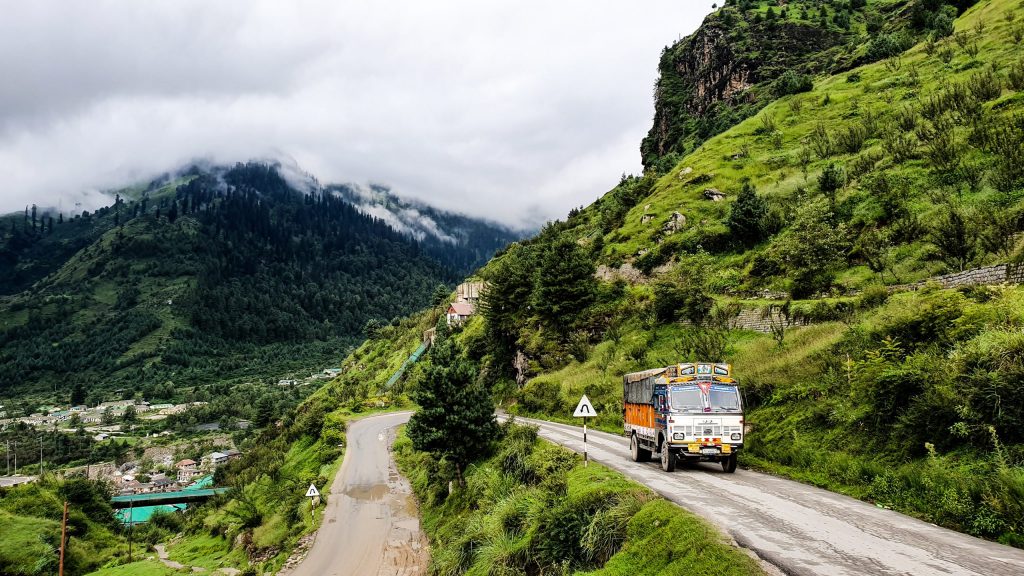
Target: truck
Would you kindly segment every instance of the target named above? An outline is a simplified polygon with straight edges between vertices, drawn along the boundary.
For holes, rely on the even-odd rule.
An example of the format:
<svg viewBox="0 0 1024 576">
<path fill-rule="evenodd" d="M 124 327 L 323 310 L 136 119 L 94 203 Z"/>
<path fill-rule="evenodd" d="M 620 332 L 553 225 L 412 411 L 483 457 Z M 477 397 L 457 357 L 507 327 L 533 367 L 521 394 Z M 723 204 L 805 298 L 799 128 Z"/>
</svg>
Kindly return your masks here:
<svg viewBox="0 0 1024 576">
<path fill-rule="evenodd" d="M 660 458 L 662 470 L 673 472 L 678 463 L 719 462 L 726 473 L 735 473 L 738 453 L 742 450 L 745 432 L 743 405 L 738 383 L 733 375 L 731 365 L 711 362 L 693 362 L 625 374 L 623 378 L 624 395 L 623 416 L 625 435 L 630 438 L 631 458 L 638 463 L 648 461 L 654 453 Z"/>
</svg>

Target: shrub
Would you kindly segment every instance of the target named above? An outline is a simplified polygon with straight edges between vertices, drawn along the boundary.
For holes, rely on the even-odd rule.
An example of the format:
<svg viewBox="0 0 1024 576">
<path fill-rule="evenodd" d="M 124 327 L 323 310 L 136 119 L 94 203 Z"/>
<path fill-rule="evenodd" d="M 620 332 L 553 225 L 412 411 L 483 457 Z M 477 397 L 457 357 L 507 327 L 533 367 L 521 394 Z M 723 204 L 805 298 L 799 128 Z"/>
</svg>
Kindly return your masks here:
<svg viewBox="0 0 1024 576">
<path fill-rule="evenodd" d="M 918 114 L 917 110 L 910 106 L 905 106 L 897 112 L 897 125 L 903 130 L 907 132 L 913 131 L 916 128 L 918 119 Z"/>
<path fill-rule="evenodd" d="M 915 158 L 917 154 L 917 140 L 913 133 L 892 130 L 886 133 L 882 143 L 885 150 L 896 162 L 903 162 Z"/>
<path fill-rule="evenodd" d="M 1013 90 L 1019 91 L 1024 90 L 1024 59 L 1011 65 L 1007 73 L 1008 83 Z"/>
<path fill-rule="evenodd" d="M 821 159 L 826 159 L 832 156 L 834 152 L 832 140 L 824 123 L 819 121 L 810 135 L 810 144 L 816 155 Z"/>
<path fill-rule="evenodd" d="M 771 134 L 777 130 L 777 126 L 775 116 L 772 114 L 767 112 L 759 116 L 761 125 L 755 132 L 756 134 L 767 135 Z"/>
<path fill-rule="evenodd" d="M 972 262 L 976 254 L 976 240 L 977 234 L 973 220 L 966 210 L 954 204 L 948 204 L 933 221 L 928 231 L 928 240 L 936 249 L 940 259 L 952 269 L 962 271 Z"/>
<path fill-rule="evenodd" d="M 846 182 L 846 176 L 841 166 L 831 162 L 823 171 L 820 175 L 818 180 L 819 190 L 830 199 L 833 205 L 835 204 L 836 195 L 839 190 L 845 186 Z"/>
<path fill-rule="evenodd" d="M 670 322 L 683 318 L 696 325 L 703 323 L 715 302 L 704 290 L 702 282 L 704 275 L 681 266 L 683 273 L 671 278 L 661 280 L 655 283 L 654 290 L 654 311 L 656 319 L 662 322 Z"/>
<path fill-rule="evenodd" d="M 852 124 L 838 131 L 836 138 L 836 144 L 839 149 L 849 154 L 854 154 L 860 151 L 863 147 L 865 142 L 868 137 L 868 131 L 863 125 Z"/>
<path fill-rule="evenodd" d="M 792 295 L 797 298 L 807 296 L 826 289 L 831 286 L 837 267 L 844 262 L 849 249 L 849 242 L 845 225 L 836 223 L 834 216 L 822 202 L 809 202 L 800 207 L 793 223 L 775 247 L 779 257 L 790 276 Z"/>
<path fill-rule="evenodd" d="M 520 391 L 517 397 L 519 407 L 527 413 L 554 414 L 563 408 L 564 402 L 562 397 L 560 384 L 556 381 L 550 381 L 539 379 L 534 379 L 527 383 Z"/>
<path fill-rule="evenodd" d="M 907 36 L 903 34 L 896 34 L 880 33 L 871 40 L 868 46 L 866 57 L 871 61 L 876 61 L 897 56 L 901 54 L 912 45 L 912 40 Z"/>
<path fill-rule="evenodd" d="M 798 73 L 790 69 L 781 75 L 775 84 L 775 92 L 778 97 L 810 91 L 813 89 L 813 80 L 811 76 Z"/>
<path fill-rule="evenodd" d="M 1002 89 L 1002 81 L 990 68 L 971 76 L 967 82 L 967 87 L 974 98 L 980 101 L 985 101 L 992 100 L 1000 96 Z"/>
<path fill-rule="evenodd" d="M 879 116 L 869 108 L 864 111 L 860 119 L 866 138 L 873 138 L 877 136 L 879 132 Z"/>
</svg>

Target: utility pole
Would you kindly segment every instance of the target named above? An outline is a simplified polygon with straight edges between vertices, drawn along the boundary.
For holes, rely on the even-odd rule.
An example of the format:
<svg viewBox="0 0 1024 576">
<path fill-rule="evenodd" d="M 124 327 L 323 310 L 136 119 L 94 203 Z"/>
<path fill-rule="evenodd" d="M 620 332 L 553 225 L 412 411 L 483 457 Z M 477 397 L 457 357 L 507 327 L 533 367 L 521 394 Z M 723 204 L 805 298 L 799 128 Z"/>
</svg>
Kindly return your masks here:
<svg viewBox="0 0 1024 576">
<path fill-rule="evenodd" d="M 10 473 L 10 441 L 9 438 L 6 442 L 6 452 L 5 450 L 7 469 L 6 473 L 9 477 Z"/>
<path fill-rule="evenodd" d="M 43 463 L 43 438 L 41 435 L 39 438 L 40 453 L 39 474 L 40 480 L 42 477 L 44 472 Z"/>
<path fill-rule="evenodd" d="M 17 475 L 17 443 L 15 439 L 14 444 L 14 475 Z"/>
<path fill-rule="evenodd" d="M 59 568 L 59 576 L 64 576 L 64 563 L 65 551 L 67 539 L 66 532 L 68 512 L 68 503 L 66 500 L 64 504 L 62 521 L 60 553 Z"/>
</svg>

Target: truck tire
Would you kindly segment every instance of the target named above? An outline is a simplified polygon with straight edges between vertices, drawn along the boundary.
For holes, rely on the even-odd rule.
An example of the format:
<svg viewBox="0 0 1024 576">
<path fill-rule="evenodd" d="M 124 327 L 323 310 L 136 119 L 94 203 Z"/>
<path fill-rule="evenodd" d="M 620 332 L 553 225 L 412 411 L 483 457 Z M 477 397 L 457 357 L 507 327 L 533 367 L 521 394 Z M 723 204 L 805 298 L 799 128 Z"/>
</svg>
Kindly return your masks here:
<svg viewBox="0 0 1024 576">
<path fill-rule="evenodd" d="M 662 442 L 661 457 L 661 466 L 664 472 L 674 472 L 676 467 L 677 459 L 677 455 L 669 449 L 669 444 L 665 441 Z"/>
<path fill-rule="evenodd" d="M 727 473 L 734 473 L 737 467 L 737 455 L 734 454 L 720 461 L 723 469 Z"/>
<path fill-rule="evenodd" d="M 651 451 L 643 448 L 640 445 L 636 434 L 635 433 L 631 435 L 631 444 L 630 444 L 632 460 L 635 462 L 649 462 L 651 455 Z"/>
</svg>

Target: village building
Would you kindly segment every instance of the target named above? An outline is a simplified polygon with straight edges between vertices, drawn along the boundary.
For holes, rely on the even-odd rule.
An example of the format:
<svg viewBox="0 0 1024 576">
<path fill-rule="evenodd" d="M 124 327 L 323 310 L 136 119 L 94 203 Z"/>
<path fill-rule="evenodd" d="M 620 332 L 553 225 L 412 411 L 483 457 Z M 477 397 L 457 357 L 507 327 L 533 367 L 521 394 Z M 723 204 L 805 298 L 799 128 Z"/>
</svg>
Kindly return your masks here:
<svg viewBox="0 0 1024 576">
<path fill-rule="evenodd" d="M 227 454 L 218 451 L 214 451 L 203 457 L 203 467 L 207 469 L 213 469 L 226 463 L 229 458 Z"/>
<path fill-rule="evenodd" d="M 451 326 L 460 324 L 474 314 L 474 305 L 469 302 L 454 302 L 449 305 L 446 316 L 447 325 Z"/>
<path fill-rule="evenodd" d="M 199 470 L 198 465 L 194 460 L 188 459 L 180 460 L 176 465 L 177 473 L 177 482 L 180 484 L 190 484 L 194 478 L 202 475 L 202 471 Z"/>
</svg>

